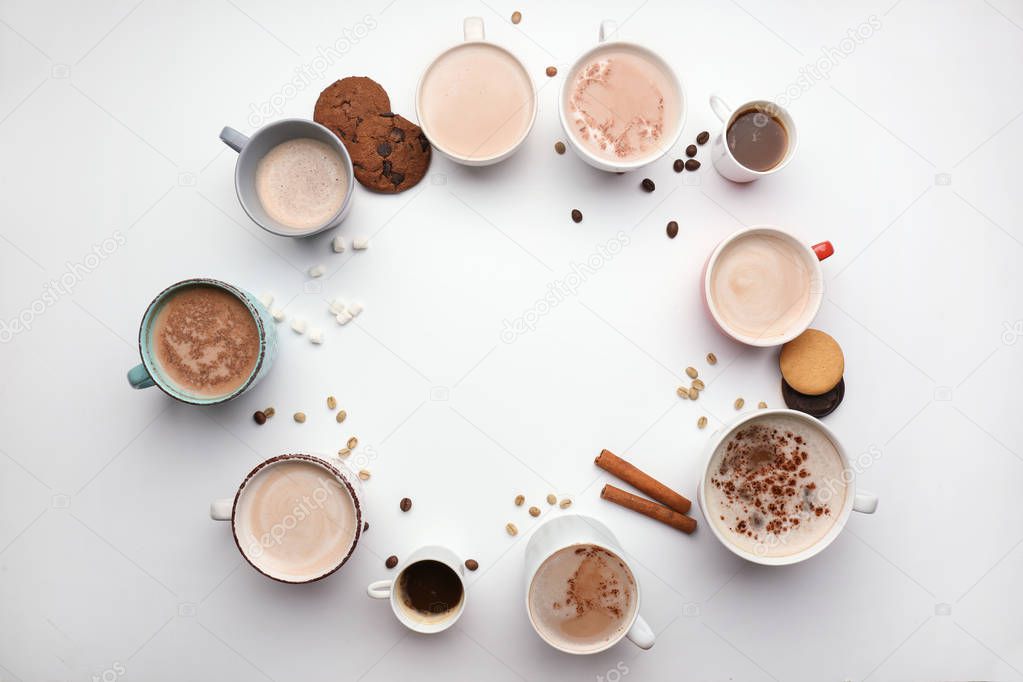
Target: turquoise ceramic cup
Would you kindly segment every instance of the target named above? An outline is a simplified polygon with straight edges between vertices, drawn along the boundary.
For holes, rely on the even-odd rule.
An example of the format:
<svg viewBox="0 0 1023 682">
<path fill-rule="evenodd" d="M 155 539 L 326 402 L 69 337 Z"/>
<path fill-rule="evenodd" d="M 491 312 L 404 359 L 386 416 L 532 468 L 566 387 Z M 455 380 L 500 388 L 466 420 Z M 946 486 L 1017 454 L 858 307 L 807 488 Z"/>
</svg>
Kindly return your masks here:
<svg viewBox="0 0 1023 682">
<path fill-rule="evenodd" d="M 269 311 L 250 293 L 221 281 L 208 278 L 192 278 L 174 284 L 163 291 L 150 303 L 142 319 L 139 332 L 139 349 L 142 362 L 128 371 L 127 378 L 129 383 L 135 390 L 156 386 L 173 398 L 186 403 L 196 405 L 211 405 L 223 403 L 240 395 L 252 387 L 269 371 L 277 352 L 278 343 L 275 323 Z M 260 341 L 260 351 L 255 367 L 245 383 L 231 393 L 221 396 L 201 396 L 190 393 L 178 387 L 163 374 L 156 361 L 152 341 L 152 326 L 157 314 L 170 295 L 181 289 L 197 285 L 216 287 L 237 297 L 250 311 L 258 329 Z"/>
</svg>

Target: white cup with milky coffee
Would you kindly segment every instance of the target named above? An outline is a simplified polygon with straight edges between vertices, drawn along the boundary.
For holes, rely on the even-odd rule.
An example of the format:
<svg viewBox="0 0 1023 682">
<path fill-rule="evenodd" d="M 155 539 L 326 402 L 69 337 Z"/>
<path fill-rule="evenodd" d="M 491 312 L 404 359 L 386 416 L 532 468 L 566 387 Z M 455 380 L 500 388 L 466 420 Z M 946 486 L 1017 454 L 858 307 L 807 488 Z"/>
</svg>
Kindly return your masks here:
<svg viewBox="0 0 1023 682">
<path fill-rule="evenodd" d="M 318 580 L 338 570 L 353 553 L 361 536 L 364 521 L 361 485 L 358 479 L 340 459 L 300 454 L 285 454 L 263 461 L 245 477 L 233 498 L 218 499 L 209 506 L 212 519 L 230 522 L 235 543 L 245 560 L 260 573 L 275 580 L 288 583 L 305 583 Z"/>
<path fill-rule="evenodd" d="M 769 347 L 781 345 L 793 339 L 808 328 L 820 309 L 824 294 L 824 278 L 820 262 L 835 253 L 832 244 L 826 241 L 810 246 L 781 228 L 763 225 L 743 228 L 723 239 L 715 248 L 705 262 L 700 291 L 709 315 L 724 333 L 736 340 L 752 346 Z"/>
<path fill-rule="evenodd" d="M 872 515 L 878 506 L 878 497 L 856 488 L 856 476 L 877 461 L 873 452 L 851 459 L 837 436 L 819 420 L 802 412 L 786 409 L 762 409 L 742 415 L 716 432 L 707 445 L 702 476 L 697 489 L 698 504 L 716 538 L 733 553 L 751 562 L 774 566 L 794 564 L 810 558 L 822 551 L 840 535 L 853 511 Z"/>
<path fill-rule="evenodd" d="M 507 158 L 521 146 L 532 128 L 537 113 L 537 100 L 533 81 L 522 62 L 509 51 L 485 39 L 483 19 L 479 17 L 467 17 L 463 25 L 464 41 L 444 51 L 434 59 L 421 76 L 415 95 L 416 112 L 421 128 L 435 149 L 457 163 L 472 166 L 484 166 L 497 163 Z"/>
<path fill-rule="evenodd" d="M 604 20 L 599 29 L 599 43 L 579 57 L 566 75 L 559 98 L 560 119 L 570 146 L 590 165 L 609 172 L 627 172 L 662 158 L 677 141 L 686 120 L 686 98 L 683 84 L 669 64 L 655 52 L 639 44 L 617 39 L 617 24 Z"/>
<path fill-rule="evenodd" d="M 641 593 L 639 583 L 618 540 L 606 525 L 591 517 L 572 514 L 555 518 L 541 525 L 532 535 L 525 550 L 525 579 L 527 615 L 534 630 L 549 645 L 563 652 L 573 654 L 596 654 L 627 638 L 642 649 L 650 649 L 655 643 L 655 633 L 639 614 Z"/>
</svg>

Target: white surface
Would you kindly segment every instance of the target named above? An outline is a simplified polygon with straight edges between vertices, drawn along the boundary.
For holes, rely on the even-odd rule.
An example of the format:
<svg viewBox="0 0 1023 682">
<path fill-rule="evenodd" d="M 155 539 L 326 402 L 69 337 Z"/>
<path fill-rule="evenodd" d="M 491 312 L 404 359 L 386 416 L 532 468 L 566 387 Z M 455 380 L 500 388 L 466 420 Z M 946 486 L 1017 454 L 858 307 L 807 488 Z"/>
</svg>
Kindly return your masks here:
<svg viewBox="0 0 1023 682">
<path fill-rule="evenodd" d="M 1021 206 L 1023 7 L 1008 0 L 829 4 L 740 2 L 530 3 L 323 3 L 302 11 L 280 2 L 0 3 L 1 319 L 6 323 L 37 304 L 31 327 L 0 347 L 0 679 L 114 679 L 435 680 L 694 679 L 777 680 L 1020 679 L 1023 675 L 1023 549 L 1018 519 L 1023 443 L 1017 386 L 1023 364 L 1023 214 Z M 699 309 L 700 262 L 721 236 L 752 222 L 785 225 L 810 242 L 831 238 L 838 253 L 824 265 L 829 293 L 817 323 L 843 344 L 848 368 L 846 401 L 827 423 L 871 462 L 859 484 L 882 498 L 875 517 L 855 516 L 838 542 L 809 563 L 776 571 L 743 564 L 702 529 L 690 538 L 597 499 L 604 477 L 590 462 L 606 446 L 691 496 L 707 431 L 694 427 L 699 414 L 728 419 L 735 397 L 780 405 L 774 352 L 742 349 L 715 332 Z M 462 17 L 483 15 L 489 37 L 519 53 L 541 88 L 538 122 L 522 151 L 500 166 L 472 171 L 435 157 L 429 179 L 398 197 L 359 192 L 342 233 L 374 237 L 370 251 L 332 255 L 330 233 L 299 243 L 263 233 L 246 219 L 233 194 L 232 153 L 216 138 L 225 123 L 251 131 L 259 109 L 304 68 L 322 73 L 288 99 L 279 115 L 310 115 L 319 89 L 341 75 L 368 74 L 388 88 L 395 111 L 410 114 L 416 76 L 433 55 L 461 38 Z M 629 176 L 602 174 L 551 147 L 560 134 L 553 97 L 568 64 L 595 39 L 599 19 L 617 18 L 626 37 L 658 48 L 678 69 L 692 99 L 683 141 L 718 127 L 705 99 L 713 91 L 735 100 L 779 92 L 872 14 L 882 27 L 790 104 L 801 135 L 799 154 L 782 174 L 749 186 L 730 186 L 709 168 L 676 176 L 668 159 Z M 200 410 L 128 388 L 123 373 L 139 360 L 134 340 L 144 306 L 165 285 L 191 275 L 211 275 L 276 298 L 289 315 L 318 320 L 335 294 L 365 301 L 366 312 L 346 328 L 327 324 L 320 348 L 282 327 L 280 363 L 255 391 L 227 407 Z M 304 588 L 272 583 L 241 563 L 227 528 L 207 518 L 209 501 L 228 494 L 256 462 L 283 451 L 333 451 L 355 433 L 368 468 L 369 532 L 344 572 Z M 566 657 L 543 644 L 527 625 L 521 585 L 523 547 L 536 521 L 511 503 L 519 491 L 538 503 L 552 489 L 609 524 L 640 567 L 645 616 L 660 638 L 648 653 L 624 643 L 594 658 Z M 430 543 L 443 543 L 480 562 L 458 627 L 433 639 L 412 636 L 364 589 L 387 574 L 382 559 Z M 499 333 L 621 230 L 632 242 L 510 344 Z M 720 358 L 698 403 L 676 399 L 679 374 L 712 350 Z M 79 271 L 72 293 L 43 300 L 44 286 L 109 238 L 110 254 Z M 323 404 L 334 393 L 351 416 L 339 427 Z M 357 37 L 344 54 L 319 54 L 346 31 Z M 328 274 L 305 291 L 307 266 L 326 261 Z M 258 428 L 249 415 L 272 403 L 278 415 Z M 645 175 L 659 184 L 653 195 L 637 188 Z M 663 234 L 669 218 L 680 222 L 678 239 Z M 405 494 L 416 502 L 410 515 L 397 510 Z M 303 426 L 289 418 L 299 408 L 310 416 Z"/>
</svg>

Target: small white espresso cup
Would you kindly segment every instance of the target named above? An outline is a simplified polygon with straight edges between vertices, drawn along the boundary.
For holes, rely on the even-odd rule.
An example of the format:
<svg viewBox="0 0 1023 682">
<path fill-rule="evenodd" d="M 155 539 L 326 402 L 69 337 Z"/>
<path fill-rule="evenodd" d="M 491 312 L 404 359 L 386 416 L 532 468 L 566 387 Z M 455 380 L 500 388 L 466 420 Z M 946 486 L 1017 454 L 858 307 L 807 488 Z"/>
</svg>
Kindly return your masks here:
<svg viewBox="0 0 1023 682">
<path fill-rule="evenodd" d="M 618 27 L 616 21 L 604 20 L 600 25 L 598 36 L 598 44 L 586 51 L 577 59 L 568 71 L 563 81 L 558 100 L 560 121 L 570 146 L 587 164 L 604 171 L 620 173 L 633 170 L 653 162 L 664 156 L 678 140 L 686 121 L 687 101 L 683 84 L 670 64 L 659 55 L 648 48 L 637 43 L 624 41 L 617 38 Z M 670 81 L 678 95 L 677 109 L 678 113 L 677 120 L 670 122 L 675 125 L 674 133 L 661 141 L 656 150 L 642 157 L 625 161 L 614 161 L 597 156 L 589 150 L 577 139 L 574 127 L 569 120 L 567 102 L 574 84 L 574 75 L 599 53 L 613 48 L 623 48 L 640 54 L 660 68 Z"/>
<path fill-rule="evenodd" d="M 715 137 L 711 151 L 712 161 L 717 172 L 727 179 L 740 183 L 747 183 L 777 172 L 786 166 L 793 156 L 797 147 L 798 139 L 794 122 L 788 111 L 778 104 L 766 99 L 757 99 L 748 101 L 735 108 L 731 108 L 723 99 L 716 95 L 710 95 L 710 107 L 717 117 L 723 124 L 722 131 Z M 748 168 L 735 159 L 727 143 L 727 132 L 736 117 L 740 114 L 754 108 L 764 111 L 777 117 L 786 129 L 788 143 L 785 155 L 777 165 L 765 171 L 759 171 Z"/>
<path fill-rule="evenodd" d="M 353 163 L 347 149 L 329 129 L 313 121 L 296 118 L 288 118 L 266 124 L 248 137 L 232 127 L 223 127 L 219 138 L 238 154 L 235 169 L 235 190 L 242 208 L 255 223 L 272 234 L 289 237 L 305 237 L 317 234 L 339 225 L 349 213 L 354 192 L 355 180 Z M 300 138 L 311 138 L 325 143 L 340 156 L 347 176 L 346 194 L 341 206 L 333 216 L 322 224 L 301 231 L 291 228 L 270 217 L 259 200 L 256 188 L 256 173 L 259 162 L 268 152 L 281 143 Z"/>
<path fill-rule="evenodd" d="M 521 147 L 531 131 L 536 119 L 538 104 L 535 86 L 529 72 L 519 59 L 507 49 L 485 39 L 484 23 L 482 17 L 466 17 L 463 22 L 463 35 L 464 41 L 445 50 L 435 57 L 424 70 L 418 82 L 414 99 L 417 119 L 425 135 L 430 141 L 434 149 L 453 161 L 466 166 L 488 166 L 505 160 Z M 447 56 L 471 46 L 482 44 L 504 53 L 520 68 L 530 88 L 530 101 L 521 104 L 529 109 L 529 122 L 519 139 L 510 147 L 490 156 L 480 156 L 459 154 L 439 143 L 432 134 L 429 117 L 424 115 L 423 94 L 424 85 L 433 68 Z"/>
<path fill-rule="evenodd" d="M 728 549 L 741 558 L 757 564 L 777 566 L 799 563 L 817 555 L 835 540 L 844 528 L 852 511 L 868 514 L 875 513 L 879 498 L 868 492 L 856 490 L 855 473 L 846 451 L 835 434 L 819 420 L 802 412 L 786 409 L 762 409 L 740 416 L 714 433 L 707 443 L 701 477 L 697 487 L 697 499 L 702 513 L 708 520 L 707 524 L 716 538 Z M 744 425 L 754 420 L 772 415 L 784 415 L 801 421 L 830 440 L 842 459 L 843 471 L 842 478 L 846 488 L 846 494 L 844 504 L 828 533 L 811 546 L 797 553 L 779 556 L 766 556 L 740 548 L 733 543 L 715 523 L 708 510 L 705 489 L 713 456 L 720 444 Z"/>
<path fill-rule="evenodd" d="M 623 551 L 618 540 L 608 527 L 596 519 L 588 516 L 570 514 L 555 518 L 542 524 L 532 535 L 525 550 L 525 602 L 527 615 L 533 628 L 543 640 L 553 647 L 563 652 L 573 654 L 592 654 L 604 651 L 618 643 L 623 638 L 627 638 L 642 649 L 650 649 L 655 643 L 655 633 L 639 614 L 641 603 L 641 591 L 638 580 Z M 630 622 L 625 624 L 620 633 L 601 647 L 583 651 L 567 648 L 547 638 L 535 621 L 530 609 L 530 590 L 540 568 L 546 560 L 561 550 L 580 545 L 592 545 L 605 549 L 620 559 L 635 580 L 634 588 L 636 605 Z"/>
<path fill-rule="evenodd" d="M 798 336 L 810 326 L 820 309 L 824 295 L 824 277 L 820 262 L 834 254 L 834 248 L 829 240 L 808 246 L 783 228 L 766 225 L 757 225 L 739 229 L 718 243 L 705 262 L 701 282 L 701 294 L 708 314 L 718 327 L 727 335 L 744 344 L 760 347 L 770 347 L 782 345 Z M 767 337 L 750 336 L 731 328 L 716 306 L 712 290 L 713 276 L 720 256 L 725 249 L 736 240 L 761 233 L 791 243 L 802 256 L 810 274 L 809 299 L 800 317 L 784 334 Z"/>
<path fill-rule="evenodd" d="M 362 488 L 357 476 L 338 458 L 326 458 L 304 454 L 285 454 L 268 459 L 257 466 L 242 480 L 234 497 L 215 500 L 210 504 L 210 515 L 213 520 L 230 521 L 235 543 L 244 559 L 261 574 L 278 581 L 295 584 L 307 583 L 322 579 L 340 569 L 352 555 L 360 539 L 364 521 Z M 307 516 L 309 509 L 303 505 L 315 505 L 323 503 L 315 497 L 297 502 L 294 510 L 283 516 L 266 537 L 257 537 L 244 527 L 244 520 L 238 518 L 239 503 L 249 490 L 248 484 L 263 471 L 278 464 L 292 461 L 308 462 L 321 468 L 324 476 L 335 480 L 351 498 L 356 514 L 353 540 L 344 553 L 337 556 L 335 562 L 325 570 L 307 575 L 286 575 L 276 572 L 260 560 L 268 543 L 275 542 L 302 521 Z M 280 537 L 275 531 L 280 528 Z"/>
<path fill-rule="evenodd" d="M 380 580 L 369 584 L 367 589 L 368 596 L 375 599 L 388 599 L 392 610 L 400 622 L 413 631 L 426 634 L 434 634 L 446 630 L 457 622 L 465 608 L 467 593 L 463 565 L 458 555 L 448 548 L 440 546 L 424 546 L 414 552 L 399 565 L 394 579 Z M 461 598 L 458 604 L 438 614 L 424 614 L 405 604 L 402 600 L 398 586 L 405 571 L 414 564 L 427 560 L 435 561 L 445 565 L 457 576 L 461 584 Z"/>
</svg>

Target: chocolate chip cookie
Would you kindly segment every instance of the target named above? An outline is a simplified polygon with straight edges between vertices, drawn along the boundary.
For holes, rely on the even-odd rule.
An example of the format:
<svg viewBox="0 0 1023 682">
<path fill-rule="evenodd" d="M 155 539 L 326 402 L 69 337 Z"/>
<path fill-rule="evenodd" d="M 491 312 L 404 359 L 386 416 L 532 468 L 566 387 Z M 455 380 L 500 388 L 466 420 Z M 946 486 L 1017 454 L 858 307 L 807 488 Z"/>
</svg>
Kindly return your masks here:
<svg viewBox="0 0 1023 682">
<path fill-rule="evenodd" d="M 431 159 L 431 145 L 419 127 L 399 115 L 385 111 L 361 121 L 356 128 L 354 144 L 346 144 L 352 157 L 357 181 L 369 189 L 387 193 L 401 192 L 415 185 L 426 175 Z"/>
<path fill-rule="evenodd" d="M 390 112 L 390 100 L 385 90 L 378 83 L 367 77 L 347 77 L 333 83 L 321 92 L 314 109 L 314 120 L 334 132 L 346 145 L 355 138 L 358 125 L 367 118 L 374 118 L 381 112 Z"/>
</svg>

